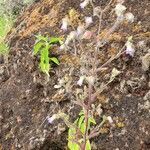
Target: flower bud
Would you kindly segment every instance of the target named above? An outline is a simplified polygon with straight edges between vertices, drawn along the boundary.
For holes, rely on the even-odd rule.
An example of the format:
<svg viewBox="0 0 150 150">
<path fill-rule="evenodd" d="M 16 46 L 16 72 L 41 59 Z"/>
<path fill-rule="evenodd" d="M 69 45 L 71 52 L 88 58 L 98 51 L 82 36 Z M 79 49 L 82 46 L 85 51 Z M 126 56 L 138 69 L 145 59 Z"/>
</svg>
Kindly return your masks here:
<svg viewBox="0 0 150 150">
<path fill-rule="evenodd" d="M 108 116 L 107 119 L 111 125 L 113 122 L 112 117 L 110 116 Z"/>
<path fill-rule="evenodd" d="M 90 77 L 86 77 L 86 81 L 87 80 L 89 84 L 94 85 L 95 79 L 93 76 L 88 76 Z"/>
<path fill-rule="evenodd" d="M 83 9 L 89 4 L 90 0 L 84 0 L 81 4 L 80 2 L 80 7 Z"/>
<path fill-rule="evenodd" d="M 133 57 L 135 52 L 134 46 L 131 42 L 131 41 L 128 40 L 126 43 L 126 51 L 125 49 L 126 54 L 131 55 L 129 56 Z"/>
<path fill-rule="evenodd" d="M 71 33 L 70 31 L 69 37 L 72 41 L 74 39 L 78 36 L 77 35 L 76 31 L 72 31 Z"/>
<path fill-rule="evenodd" d="M 62 24 L 61 28 L 63 31 L 67 31 L 68 25 L 69 25 L 69 21 L 68 17 L 66 17 L 62 19 Z"/>
<path fill-rule="evenodd" d="M 115 8 L 115 12 L 118 17 L 123 15 L 126 10 L 126 7 L 123 5 L 119 3 L 120 4 L 117 4 Z"/>
<path fill-rule="evenodd" d="M 65 44 L 63 44 L 58 48 L 61 50 L 63 50 L 67 48 Z"/>
<path fill-rule="evenodd" d="M 93 16 L 95 16 L 99 17 L 101 12 L 102 11 L 100 6 L 98 6 L 94 8 L 93 12 Z"/>
<path fill-rule="evenodd" d="M 79 25 L 77 28 L 77 36 L 79 36 L 83 35 L 84 31 L 85 33 L 85 29 L 84 25 Z"/>
<path fill-rule="evenodd" d="M 81 86 L 82 86 L 83 82 L 85 78 L 85 76 L 81 76 L 79 80 L 77 82 L 78 85 Z"/>
<path fill-rule="evenodd" d="M 55 119 L 57 119 L 57 117 L 55 113 L 52 117 L 47 117 L 47 119 L 48 123 L 52 124 Z"/>
<path fill-rule="evenodd" d="M 70 44 L 69 43 L 73 40 L 75 40 L 77 36 L 77 32 L 75 31 L 71 31 L 69 35 L 68 35 L 66 40 L 65 43 L 66 46 Z"/>
<path fill-rule="evenodd" d="M 131 23 L 134 22 L 134 15 L 133 14 L 129 12 L 130 13 L 126 13 L 125 16 L 126 20 Z"/>
<path fill-rule="evenodd" d="M 85 19 L 86 27 L 88 27 L 91 23 L 92 25 L 93 21 L 92 17 L 85 17 Z"/>
</svg>

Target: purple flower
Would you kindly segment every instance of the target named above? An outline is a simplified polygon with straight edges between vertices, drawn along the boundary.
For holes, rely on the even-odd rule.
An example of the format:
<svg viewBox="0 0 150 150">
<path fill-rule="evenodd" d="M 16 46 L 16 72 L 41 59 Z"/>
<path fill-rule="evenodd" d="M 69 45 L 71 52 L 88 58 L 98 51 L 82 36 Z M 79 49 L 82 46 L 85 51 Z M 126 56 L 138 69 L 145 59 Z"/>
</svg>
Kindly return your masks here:
<svg viewBox="0 0 150 150">
<path fill-rule="evenodd" d="M 126 46 L 126 51 L 125 49 L 126 54 L 131 55 L 129 56 L 134 57 L 135 49 L 134 50 L 134 45 L 129 41 L 127 41 Z"/>
<path fill-rule="evenodd" d="M 79 86 L 82 86 L 83 82 L 85 78 L 85 76 L 81 76 L 77 83 Z"/>
<path fill-rule="evenodd" d="M 89 4 L 90 0 L 87 0 L 83 1 L 81 4 L 80 2 L 80 7 L 83 9 Z"/>
<path fill-rule="evenodd" d="M 92 17 L 85 17 L 85 19 L 86 27 L 88 27 L 91 23 L 92 25 L 93 21 Z"/>
<path fill-rule="evenodd" d="M 55 114 L 51 117 L 47 117 L 47 120 L 49 124 L 52 124 L 53 122 L 56 118 L 56 114 Z"/>
</svg>

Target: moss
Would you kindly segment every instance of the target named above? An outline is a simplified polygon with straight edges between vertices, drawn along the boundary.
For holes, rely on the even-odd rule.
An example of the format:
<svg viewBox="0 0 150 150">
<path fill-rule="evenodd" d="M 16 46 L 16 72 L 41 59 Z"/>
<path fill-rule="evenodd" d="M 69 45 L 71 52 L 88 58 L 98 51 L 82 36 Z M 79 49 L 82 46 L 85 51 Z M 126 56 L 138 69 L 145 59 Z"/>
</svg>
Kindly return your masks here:
<svg viewBox="0 0 150 150">
<path fill-rule="evenodd" d="M 8 51 L 9 49 L 7 45 L 4 41 L 5 38 L 7 34 L 10 30 L 12 26 L 12 21 L 11 17 L 5 15 L 1 15 L 0 18 L 0 54 L 8 54 Z"/>
</svg>

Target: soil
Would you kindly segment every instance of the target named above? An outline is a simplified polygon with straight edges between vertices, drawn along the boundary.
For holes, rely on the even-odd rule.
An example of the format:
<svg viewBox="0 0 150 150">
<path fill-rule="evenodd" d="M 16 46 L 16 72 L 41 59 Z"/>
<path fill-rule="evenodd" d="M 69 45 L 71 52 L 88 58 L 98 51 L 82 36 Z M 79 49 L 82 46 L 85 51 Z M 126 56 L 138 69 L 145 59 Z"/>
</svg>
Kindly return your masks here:
<svg viewBox="0 0 150 150">
<path fill-rule="evenodd" d="M 38 68 L 38 58 L 32 55 L 35 37 L 39 32 L 43 35 L 58 36 L 63 36 L 67 34 L 60 30 L 61 22 L 62 18 L 67 14 L 70 9 L 74 8 L 79 14 L 81 18 L 86 14 L 91 12 L 91 7 L 83 12 L 79 7 L 80 1 L 76 0 L 41 0 L 35 2 L 20 15 L 11 31 L 8 35 L 7 40 L 10 46 L 10 52 L 7 64 L 0 61 L 0 128 L 0 150 L 7 150 L 62 150 L 67 149 L 67 133 L 68 129 L 62 120 L 58 120 L 51 124 L 47 122 L 46 117 L 51 116 L 61 110 L 70 115 L 71 120 L 75 120 L 81 108 L 71 103 L 75 99 L 71 85 L 76 83 L 79 78 L 79 59 L 70 53 L 56 50 L 53 51 L 53 55 L 59 57 L 61 64 L 58 66 L 54 66 L 50 74 L 50 81 L 46 83 L 45 75 L 40 72 Z M 126 41 L 128 36 L 133 36 L 136 51 L 133 59 L 124 55 L 110 64 L 108 70 L 102 74 L 99 80 L 103 82 L 107 81 L 108 77 L 115 66 L 121 73 L 113 83 L 111 83 L 103 93 L 99 95 L 96 105 L 102 104 L 103 115 L 111 116 L 114 121 L 114 125 L 105 124 L 101 130 L 101 134 L 92 140 L 92 149 L 103 150 L 150 150 L 150 89 L 149 70 L 145 72 L 142 69 L 142 64 L 141 57 L 148 53 L 150 46 L 150 4 L 149 0 L 125 0 L 125 6 L 135 15 L 135 23 L 121 26 L 116 32 L 121 38 L 112 38 L 109 45 L 105 46 L 100 58 L 101 63 L 106 62 L 110 56 L 117 52 Z M 68 83 L 68 92 L 62 93 L 53 87 L 58 83 L 58 79 L 65 77 L 72 83 Z M 104 20 L 102 23 L 102 30 L 112 25 L 115 17 L 111 12 L 104 14 Z M 96 0 L 95 5 L 104 7 L 107 4 L 108 0 Z M 93 24 L 92 30 L 95 29 Z M 95 25 L 98 23 L 95 20 Z M 73 75 L 71 77 L 69 73 Z M 115 5 L 110 6 L 114 7 Z"/>
</svg>

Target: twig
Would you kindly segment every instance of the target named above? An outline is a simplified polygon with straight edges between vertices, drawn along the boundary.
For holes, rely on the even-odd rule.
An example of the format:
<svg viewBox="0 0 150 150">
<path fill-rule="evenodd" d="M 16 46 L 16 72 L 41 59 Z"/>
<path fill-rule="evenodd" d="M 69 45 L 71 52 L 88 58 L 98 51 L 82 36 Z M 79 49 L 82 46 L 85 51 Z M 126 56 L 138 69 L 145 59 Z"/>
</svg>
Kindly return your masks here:
<svg viewBox="0 0 150 150">
<path fill-rule="evenodd" d="M 110 1 L 106 7 L 102 10 L 100 15 L 99 18 L 99 24 L 98 31 L 97 35 L 101 34 L 100 33 L 102 21 L 103 13 L 107 11 L 109 9 L 110 5 L 111 4 L 113 0 L 110 0 Z"/>
<path fill-rule="evenodd" d="M 84 102 L 77 100 L 78 101 L 73 101 L 74 104 L 75 102 L 75 104 L 80 106 L 85 109 L 87 109 L 87 107 Z"/>
<path fill-rule="evenodd" d="M 103 13 L 109 9 L 110 5 L 113 1 L 114 0 L 110 0 L 108 4 L 109 5 L 105 5 L 107 6 L 103 9 Z"/>
<path fill-rule="evenodd" d="M 86 128 L 85 126 L 84 140 L 84 145 L 83 143 L 84 147 L 83 145 L 83 150 L 86 150 L 87 137 L 88 133 L 88 129 L 89 115 L 89 111 L 90 103 L 92 95 L 92 90 L 93 86 L 90 82 L 89 84 L 88 93 L 89 98 L 88 96 L 88 101 L 87 108 L 84 113 L 85 119 L 85 124 Z"/>
<path fill-rule="evenodd" d="M 91 6 L 92 4 L 93 10 L 95 7 L 93 1 L 94 0 L 90 0 Z"/>
<path fill-rule="evenodd" d="M 75 52 L 74 53 L 76 57 L 77 54 L 77 49 L 75 39 L 73 40 L 73 44 Z"/>
<path fill-rule="evenodd" d="M 105 122 L 106 121 L 106 117 L 103 117 L 103 120 L 98 127 L 98 129 L 96 127 L 94 131 L 93 129 L 93 133 L 92 131 L 88 137 L 88 139 L 90 139 L 99 135 L 100 133 L 101 132 L 96 130 L 99 130 L 101 128 Z"/>
<path fill-rule="evenodd" d="M 125 48 L 125 44 L 120 51 L 118 51 L 120 52 L 116 54 L 118 55 L 116 55 L 113 57 L 112 57 L 100 67 L 98 68 L 97 68 L 96 72 L 98 72 L 102 70 L 102 68 L 103 68 L 113 61 L 114 60 L 121 56 L 124 52 L 123 49 Z M 122 53 L 122 51 L 123 51 L 123 52 Z"/>
<path fill-rule="evenodd" d="M 100 34 L 102 21 L 103 11 L 101 11 L 101 13 L 99 17 L 99 25 L 98 29 L 97 36 Z"/>
</svg>

